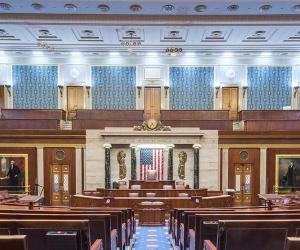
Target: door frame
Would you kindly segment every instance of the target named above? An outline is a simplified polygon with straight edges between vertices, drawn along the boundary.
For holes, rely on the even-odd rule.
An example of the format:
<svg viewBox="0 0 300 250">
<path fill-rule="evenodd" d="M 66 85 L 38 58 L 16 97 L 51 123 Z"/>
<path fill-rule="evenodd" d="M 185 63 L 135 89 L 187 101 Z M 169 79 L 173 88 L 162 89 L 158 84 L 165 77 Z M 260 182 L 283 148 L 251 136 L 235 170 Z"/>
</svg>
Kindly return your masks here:
<svg viewBox="0 0 300 250">
<path fill-rule="evenodd" d="M 67 116 L 69 112 L 68 108 L 69 96 L 68 97 L 69 91 L 69 87 L 73 87 L 82 88 L 83 94 L 83 105 L 82 109 L 85 109 L 86 107 L 85 103 L 86 99 L 85 94 L 86 86 L 82 85 L 72 84 L 69 84 L 65 85 L 66 90 L 65 94 L 66 92 L 66 96 L 65 100 L 66 98 L 65 102 L 66 100 L 65 106 L 66 108 L 65 109 L 67 113 Z"/>
<path fill-rule="evenodd" d="M 221 91 L 220 105 L 222 111 L 223 109 L 223 90 L 226 89 L 230 89 L 234 88 L 237 89 L 237 119 L 238 119 L 240 108 L 240 91 L 241 89 L 239 85 L 231 85 L 227 86 L 222 86 Z"/>
<path fill-rule="evenodd" d="M 144 120 L 146 120 L 145 117 L 145 110 L 146 104 L 145 106 L 146 98 L 146 89 L 155 88 L 155 89 L 159 89 L 160 95 L 160 113 L 162 109 L 162 95 L 161 90 L 162 92 L 162 86 L 144 86 L 143 91 L 143 96 L 144 98 L 143 103 L 144 109 L 143 107 L 144 115 Z"/>
<path fill-rule="evenodd" d="M 253 176 L 252 181 L 253 179 L 253 190 L 251 199 L 252 201 L 252 205 L 256 205 L 260 202 L 257 196 L 260 192 L 260 148 L 229 148 L 228 153 L 228 188 L 231 189 L 235 189 L 235 170 L 234 165 L 237 164 L 246 164 L 248 163 L 253 165 L 253 171 L 252 169 Z M 248 153 L 248 158 L 245 160 L 241 160 L 240 157 L 240 152 L 242 151 L 247 151 Z"/>
</svg>

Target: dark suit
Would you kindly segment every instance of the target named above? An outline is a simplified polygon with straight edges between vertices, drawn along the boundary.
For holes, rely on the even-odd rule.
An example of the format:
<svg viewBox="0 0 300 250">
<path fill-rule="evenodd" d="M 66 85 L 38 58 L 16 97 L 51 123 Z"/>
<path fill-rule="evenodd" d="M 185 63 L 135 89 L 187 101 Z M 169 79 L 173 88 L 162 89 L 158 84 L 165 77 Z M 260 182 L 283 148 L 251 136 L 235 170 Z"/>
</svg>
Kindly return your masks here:
<svg viewBox="0 0 300 250">
<path fill-rule="evenodd" d="M 11 186 L 10 189 L 12 191 L 16 191 L 18 190 L 19 182 L 20 169 L 15 165 L 11 165 L 13 166 L 10 166 L 9 170 L 7 174 L 7 175 L 9 178 L 8 185 Z"/>
</svg>

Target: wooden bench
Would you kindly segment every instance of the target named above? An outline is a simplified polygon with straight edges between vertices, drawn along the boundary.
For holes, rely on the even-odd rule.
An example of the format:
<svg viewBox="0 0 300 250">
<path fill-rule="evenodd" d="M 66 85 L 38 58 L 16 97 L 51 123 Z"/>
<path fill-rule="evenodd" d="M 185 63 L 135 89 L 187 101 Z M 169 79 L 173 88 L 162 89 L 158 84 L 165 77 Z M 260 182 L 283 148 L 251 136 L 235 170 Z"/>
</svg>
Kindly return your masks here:
<svg viewBox="0 0 300 250">
<path fill-rule="evenodd" d="M 300 220 L 220 220 L 218 225 L 217 248 L 219 250 L 254 250 L 280 250 L 284 249 L 286 238 L 287 236 L 292 237 L 298 236 L 300 233 Z"/>
<path fill-rule="evenodd" d="M 194 229 L 190 228 L 187 234 L 189 234 L 189 240 L 190 240 L 189 244 L 185 244 L 185 246 L 190 246 L 190 250 L 195 249 L 203 249 L 205 240 L 209 240 L 213 243 L 216 244 L 217 241 L 218 223 L 219 220 L 265 220 L 288 219 L 300 219 L 300 213 L 290 214 L 285 213 L 281 214 L 274 214 L 267 213 L 263 214 L 196 214 L 195 222 L 196 224 Z"/>
<path fill-rule="evenodd" d="M 124 241 L 128 246 L 130 243 L 130 239 L 132 239 L 135 232 L 135 226 L 134 213 L 132 209 L 128 208 L 120 208 L 98 207 L 93 208 L 89 207 L 75 207 L 65 208 L 57 207 L 59 208 L 49 207 L 44 207 L 41 209 L 34 210 L 6 209 L 0 209 L 0 213 L 22 213 L 45 214 L 87 214 L 108 214 L 113 215 L 111 219 L 111 228 L 117 230 L 118 236 L 118 246 L 124 245 Z"/>
<path fill-rule="evenodd" d="M 47 249 L 47 238 L 46 234 L 50 231 L 72 231 L 77 232 L 78 240 L 77 246 L 79 250 L 89 250 L 91 246 L 90 236 L 89 221 L 87 220 L 31 220 L 8 220 L 0 219 L 0 228 L 6 230 L 7 230 L 7 234 L 16 235 L 26 235 L 28 240 L 28 250 L 36 250 Z"/>
<path fill-rule="evenodd" d="M 4 235 L 6 236 L 0 235 L 0 249 L 3 250 L 28 250 L 28 246 L 27 237 L 26 235 Z"/>
<path fill-rule="evenodd" d="M 111 227 L 111 214 L 39 214 L 5 213 L 0 213 L 0 219 L 35 220 L 71 220 L 69 221 L 76 220 L 89 220 L 90 238 L 91 242 L 97 241 L 96 240 L 101 238 L 104 249 L 116 249 L 117 245 L 116 239 L 117 237 L 116 230 Z"/>
<path fill-rule="evenodd" d="M 285 246 L 284 250 L 299 250 L 300 248 L 300 237 L 287 237 Z"/>
</svg>

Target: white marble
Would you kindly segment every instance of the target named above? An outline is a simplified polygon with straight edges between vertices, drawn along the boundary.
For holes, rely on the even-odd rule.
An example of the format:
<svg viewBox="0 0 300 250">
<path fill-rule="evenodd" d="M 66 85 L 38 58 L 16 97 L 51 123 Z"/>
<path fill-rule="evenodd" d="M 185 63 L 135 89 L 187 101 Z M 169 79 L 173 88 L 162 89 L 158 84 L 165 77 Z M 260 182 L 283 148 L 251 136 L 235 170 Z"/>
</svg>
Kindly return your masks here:
<svg viewBox="0 0 300 250">
<path fill-rule="evenodd" d="M 218 137 L 218 131 L 204 131 L 197 128 L 175 128 L 170 131 L 146 132 L 136 132 L 131 128 L 107 128 L 104 130 L 87 130 L 86 135 L 86 150 L 85 189 L 94 189 L 98 187 L 104 187 L 105 169 L 105 153 L 103 145 L 107 143 L 112 144 L 111 153 L 111 182 L 118 180 L 119 170 L 117 160 L 117 153 L 121 150 L 125 151 L 126 155 L 127 175 L 125 180 L 130 180 L 131 160 L 130 149 L 129 144 L 137 144 L 136 156 L 137 164 L 137 177 L 139 178 L 140 155 L 139 145 L 144 144 L 161 144 L 166 145 L 175 144 L 173 157 L 174 171 L 174 179 L 178 181 L 178 166 L 179 162 L 178 155 L 179 151 L 186 151 L 188 156 L 186 164 L 186 175 L 185 182 L 193 188 L 194 174 L 194 153 L 193 144 L 200 144 L 199 156 L 200 170 L 199 177 L 200 183 L 200 187 L 206 187 L 213 190 L 219 190 Z M 164 151 L 164 178 L 167 179 L 168 155 L 167 149 Z"/>
<path fill-rule="evenodd" d="M 267 170 L 267 148 L 261 148 L 260 151 L 260 193 L 262 194 L 266 193 L 266 184 L 267 178 L 266 174 Z"/>
</svg>

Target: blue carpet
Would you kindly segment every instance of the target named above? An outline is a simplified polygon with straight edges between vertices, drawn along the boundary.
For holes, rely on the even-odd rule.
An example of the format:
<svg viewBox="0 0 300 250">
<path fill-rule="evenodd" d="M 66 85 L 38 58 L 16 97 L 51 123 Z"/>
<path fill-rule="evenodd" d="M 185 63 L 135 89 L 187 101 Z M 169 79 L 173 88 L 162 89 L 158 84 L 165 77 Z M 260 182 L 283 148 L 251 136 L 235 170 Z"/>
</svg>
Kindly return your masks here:
<svg viewBox="0 0 300 250">
<path fill-rule="evenodd" d="M 134 244 L 132 249 L 135 250 L 158 250 L 156 249 L 163 250 L 171 250 L 173 249 L 170 242 L 168 233 L 168 229 L 167 226 L 137 226 L 135 243 Z"/>
</svg>

